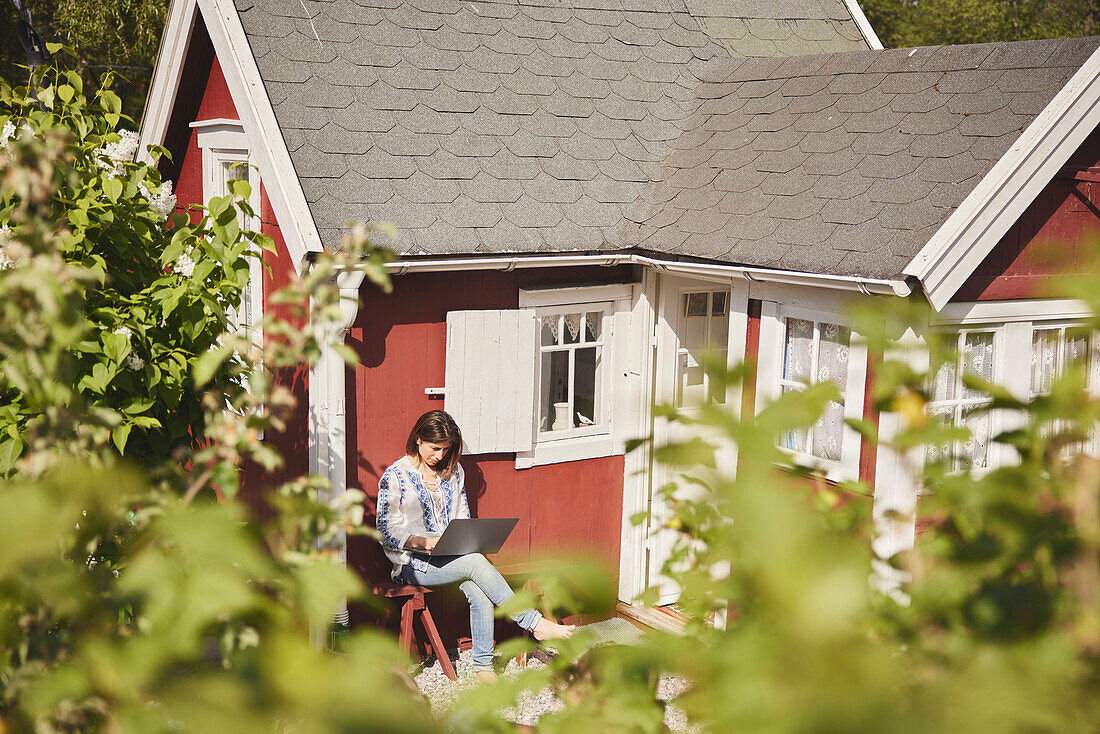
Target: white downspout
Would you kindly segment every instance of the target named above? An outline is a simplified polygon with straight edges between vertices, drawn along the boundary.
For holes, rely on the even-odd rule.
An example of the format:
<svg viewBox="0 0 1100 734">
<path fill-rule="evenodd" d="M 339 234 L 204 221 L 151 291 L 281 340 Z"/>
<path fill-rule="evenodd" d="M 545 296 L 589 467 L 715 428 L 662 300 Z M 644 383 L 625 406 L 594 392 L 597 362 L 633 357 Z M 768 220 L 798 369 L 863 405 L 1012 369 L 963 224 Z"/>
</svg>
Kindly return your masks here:
<svg viewBox="0 0 1100 734">
<path fill-rule="evenodd" d="M 347 490 L 346 364 L 332 346 L 343 342 L 358 313 L 359 303 L 359 289 L 364 277 L 362 272 L 341 272 L 336 279 L 341 295 L 339 320 L 331 324 L 314 326 L 321 349 L 320 358 L 309 374 L 309 469 L 311 473 L 326 477 L 330 485 L 330 499 L 340 498 Z M 340 527 L 334 542 L 342 564 L 347 565 L 347 542 L 345 529 Z M 337 625 L 348 625 L 349 615 L 346 600 L 342 600 L 333 612 L 331 623 Z M 310 633 L 312 645 L 322 648 L 327 640 L 328 630 L 313 629 Z"/>
</svg>

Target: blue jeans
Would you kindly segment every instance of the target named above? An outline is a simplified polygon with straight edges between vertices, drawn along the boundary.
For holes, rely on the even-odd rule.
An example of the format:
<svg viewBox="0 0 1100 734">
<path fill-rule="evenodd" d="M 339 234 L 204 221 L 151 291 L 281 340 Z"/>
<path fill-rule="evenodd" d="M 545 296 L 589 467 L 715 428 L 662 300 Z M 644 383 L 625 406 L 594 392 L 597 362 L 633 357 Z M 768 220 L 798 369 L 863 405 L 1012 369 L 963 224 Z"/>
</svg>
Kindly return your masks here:
<svg viewBox="0 0 1100 734">
<path fill-rule="evenodd" d="M 470 605 L 470 620 L 473 662 L 476 670 L 492 670 L 493 655 L 494 607 L 501 605 L 513 596 L 513 592 L 504 578 L 482 554 L 476 553 L 445 559 L 433 559 L 427 569 L 422 571 L 407 565 L 402 568 L 401 577 L 406 583 L 432 587 L 459 582 L 459 588 L 465 593 Z M 537 610 L 530 609 L 511 616 L 522 629 L 532 630 L 543 617 Z"/>
</svg>

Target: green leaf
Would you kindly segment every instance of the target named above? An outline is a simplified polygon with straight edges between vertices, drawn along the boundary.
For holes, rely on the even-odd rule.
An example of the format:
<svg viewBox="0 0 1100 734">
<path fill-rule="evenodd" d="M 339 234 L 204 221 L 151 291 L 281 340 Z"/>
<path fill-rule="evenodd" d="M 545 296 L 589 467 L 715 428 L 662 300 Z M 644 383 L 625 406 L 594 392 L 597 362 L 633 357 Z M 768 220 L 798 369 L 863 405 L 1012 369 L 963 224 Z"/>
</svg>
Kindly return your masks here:
<svg viewBox="0 0 1100 734">
<path fill-rule="evenodd" d="M 192 375 L 195 386 L 201 387 L 207 384 L 225 361 L 231 354 L 231 350 L 227 347 L 222 346 L 213 349 L 199 356 L 195 361 L 192 368 Z"/>
<path fill-rule="evenodd" d="M 104 181 L 103 188 L 104 192 L 108 198 L 113 203 L 117 203 L 123 191 L 123 183 L 119 180 L 115 178 L 108 178 Z"/>
<path fill-rule="evenodd" d="M 845 419 L 845 423 L 855 430 L 867 441 L 872 445 L 877 444 L 878 438 L 878 431 L 876 426 L 870 421 L 863 419 Z"/>
<path fill-rule="evenodd" d="M 23 449 L 23 442 L 18 438 L 8 438 L 0 442 L 0 474 L 7 473 L 12 467 L 21 454 Z"/>
<path fill-rule="evenodd" d="M 121 410 L 130 415 L 136 415 L 145 412 L 155 404 L 154 400 L 146 398 L 135 398 L 126 406 Z"/>
<path fill-rule="evenodd" d="M 236 178 L 228 181 L 227 186 L 232 195 L 241 199 L 248 201 L 251 195 L 251 187 L 248 181 L 240 178 Z"/>
<path fill-rule="evenodd" d="M 112 430 L 112 439 L 120 454 L 125 454 L 125 448 L 132 426 L 130 423 L 125 423 Z"/>
<path fill-rule="evenodd" d="M 57 89 L 57 95 L 66 105 L 73 99 L 75 91 L 69 84 L 61 84 Z"/>
</svg>

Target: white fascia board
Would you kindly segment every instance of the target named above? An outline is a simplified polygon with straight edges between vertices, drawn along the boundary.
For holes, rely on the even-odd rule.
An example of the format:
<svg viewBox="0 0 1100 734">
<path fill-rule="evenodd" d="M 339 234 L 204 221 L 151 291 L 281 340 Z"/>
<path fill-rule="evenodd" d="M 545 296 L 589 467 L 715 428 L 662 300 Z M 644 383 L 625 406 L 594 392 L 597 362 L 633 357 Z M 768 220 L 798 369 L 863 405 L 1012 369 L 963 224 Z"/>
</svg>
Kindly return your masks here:
<svg viewBox="0 0 1100 734">
<path fill-rule="evenodd" d="M 321 241 L 273 111 L 271 104 L 236 10 L 231 0 L 172 0 L 141 129 L 140 150 L 144 152 L 150 144 L 163 144 L 180 84 L 180 80 L 196 20 L 201 17 L 213 46 L 247 137 L 250 151 L 256 164 L 296 272 L 300 272 L 302 259 L 307 251 L 322 251 Z M 230 121 L 218 120 L 210 123 L 225 123 Z"/>
<path fill-rule="evenodd" d="M 863 36 L 872 50 L 881 50 L 884 48 L 877 34 L 869 22 L 864 13 L 857 0 L 844 0 L 845 5 Z"/>
<path fill-rule="evenodd" d="M 941 310 L 1085 139 L 1100 123 L 1100 52 L 1098 48 L 945 222 L 903 272 L 920 280 L 927 298 L 936 310 Z"/>
<path fill-rule="evenodd" d="M 932 319 L 931 324 L 950 324 L 954 325 L 983 324 L 1022 321 L 1073 321 L 1087 318 L 1092 315 L 1092 311 L 1085 302 L 1075 299 L 1021 299 L 1015 300 L 949 303 Z"/>
<path fill-rule="evenodd" d="M 251 153 L 255 158 L 261 178 L 296 272 L 300 274 L 303 259 L 307 251 L 323 251 L 322 243 L 276 118 L 238 14 L 232 0 L 197 0 L 217 57 L 220 63 L 236 107 L 249 138 Z"/>
<path fill-rule="evenodd" d="M 554 255 L 532 256 L 503 255 L 490 257 L 402 260 L 387 263 L 386 268 L 396 276 L 414 272 L 438 272 L 480 270 L 497 270 L 510 271 L 515 269 L 552 267 L 638 265 L 668 272 L 721 281 L 741 279 L 753 282 L 771 282 L 813 286 L 880 295 L 908 296 L 913 289 L 904 281 L 788 271 L 720 264 L 683 262 L 626 253 L 585 255 L 564 253 Z"/>
<path fill-rule="evenodd" d="M 148 96 L 140 125 L 139 155 L 146 163 L 153 163 L 147 152 L 148 145 L 163 144 L 178 90 L 197 15 L 197 0 L 172 0 L 169 7 Z"/>
</svg>

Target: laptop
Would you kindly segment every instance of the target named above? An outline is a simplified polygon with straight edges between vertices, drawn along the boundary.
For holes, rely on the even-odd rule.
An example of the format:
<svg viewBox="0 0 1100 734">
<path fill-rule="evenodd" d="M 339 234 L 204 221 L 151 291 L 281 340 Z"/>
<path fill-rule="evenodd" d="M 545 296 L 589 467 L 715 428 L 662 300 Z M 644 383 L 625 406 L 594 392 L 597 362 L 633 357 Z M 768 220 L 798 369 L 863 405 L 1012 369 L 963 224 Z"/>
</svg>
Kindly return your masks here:
<svg viewBox="0 0 1100 734">
<path fill-rule="evenodd" d="M 478 552 L 488 554 L 498 552 L 503 545 L 518 522 L 518 518 L 479 518 L 477 519 L 455 519 L 450 522 L 434 548 L 428 555 L 432 557 L 455 556 Z"/>
</svg>

